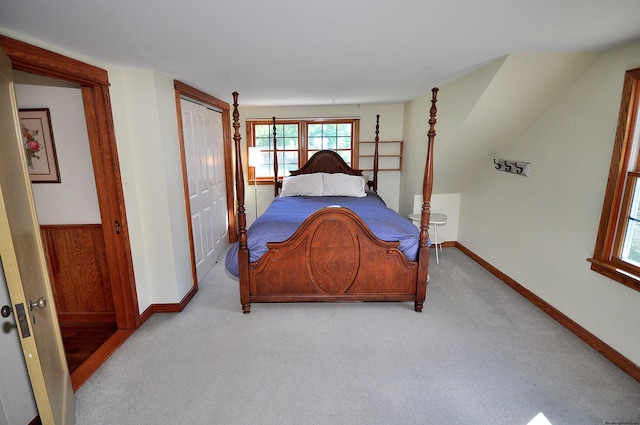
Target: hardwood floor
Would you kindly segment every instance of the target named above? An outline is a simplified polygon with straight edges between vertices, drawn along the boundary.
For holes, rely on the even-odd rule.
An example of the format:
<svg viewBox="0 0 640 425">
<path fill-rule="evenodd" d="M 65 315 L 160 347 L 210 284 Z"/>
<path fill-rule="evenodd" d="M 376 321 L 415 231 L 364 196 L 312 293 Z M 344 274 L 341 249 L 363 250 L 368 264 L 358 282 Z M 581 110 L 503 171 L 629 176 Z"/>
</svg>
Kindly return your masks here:
<svg viewBox="0 0 640 425">
<path fill-rule="evenodd" d="M 62 337 L 70 373 L 74 372 L 95 352 L 108 340 L 116 333 L 117 327 L 115 323 L 111 325 L 93 326 L 61 326 Z"/>
<path fill-rule="evenodd" d="M 69 370 L 72 375 L 72 383 L 75 391 L 99 366 L 99 364 L 91 364 L 87 361 L 92 355 L 96 354 L 99 359 L 96 363 L 100 363 L 114 351 L 130 334 L 129 332 L 118 332 L 116 323 L 99 326 L 61 326 L 62 337 Z M 38 414 L 28 425 L 43 425 Z M 82 370 L 74 374 L 83 364 L 86 371 Z M 104 350 L 104 354 L 99 352 Z M 106 344 L 109 340 L 110 344 Z"/>
</svg>

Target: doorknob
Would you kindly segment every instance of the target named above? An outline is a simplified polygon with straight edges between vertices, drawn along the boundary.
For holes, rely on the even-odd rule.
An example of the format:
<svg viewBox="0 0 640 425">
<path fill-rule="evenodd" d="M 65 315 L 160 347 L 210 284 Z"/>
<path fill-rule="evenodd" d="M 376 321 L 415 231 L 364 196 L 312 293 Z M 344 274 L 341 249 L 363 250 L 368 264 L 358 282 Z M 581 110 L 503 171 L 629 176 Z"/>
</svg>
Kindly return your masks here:
<svg viewBox="0 0 640 425">
<path fill-rule="evenodd" d="M 2 307 L 0 311 L 1 316 L 5 318 L 9 317 L 13 310 L 10 306 L 6 305 Z"/>
<path fill-rule="evenodd" d="M 46 300 L 43 296 L 36 301 L 33 301 L 29 300 L 30 311 L 31 310 L 32 312 L 34 308 L 38 308 L 43 309 L 46 307 Z"/>
</svg>

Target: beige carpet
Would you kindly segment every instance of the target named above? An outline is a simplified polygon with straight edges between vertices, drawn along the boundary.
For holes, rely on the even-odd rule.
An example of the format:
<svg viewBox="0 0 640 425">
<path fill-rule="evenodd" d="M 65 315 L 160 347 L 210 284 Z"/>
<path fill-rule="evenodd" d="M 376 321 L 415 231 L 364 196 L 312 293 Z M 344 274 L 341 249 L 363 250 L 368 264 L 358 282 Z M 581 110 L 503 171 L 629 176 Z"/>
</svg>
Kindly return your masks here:
<svg viewBox="0 0 640 425">
<path fill-rule="evenodd" d="M 438 266 L 433 260 L 424 313 L 414 313 L 411 303 L 253 304 L 250 315 L 241 314 L 237 282 L 226 274 L 222 263 L 217 264 L 185 311 L 180 314 L 155 314 L 118 350 L 76 394 L 77 425 L 158 424 L 490 424 L 525 425 L 542 412 L 552 425 L 573 424 L 640 423 L 640 383 L 634 380 L 456 249 L 446 248 Z"/>
</svg>

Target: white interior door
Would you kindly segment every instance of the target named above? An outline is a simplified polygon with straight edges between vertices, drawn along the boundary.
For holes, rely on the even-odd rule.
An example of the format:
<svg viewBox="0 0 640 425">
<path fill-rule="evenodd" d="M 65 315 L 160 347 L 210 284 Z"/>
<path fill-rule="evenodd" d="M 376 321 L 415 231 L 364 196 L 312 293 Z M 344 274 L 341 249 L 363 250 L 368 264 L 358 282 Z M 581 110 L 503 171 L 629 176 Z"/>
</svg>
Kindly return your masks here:
<svg viewBox="0 0 640 425">
<path fill-rule="evenodd" d="M 222 113 L 187 100 L 181 99 L 184 147 L 186 160 L 189 197 L 197 277 L 199 282 L 213 266 L 226 248 L 228 238 L 227 205 L 226 195 Z"/>
<path fill-rule="evenodd" d="M 43 424 L 61 425 L 74 424 L 74 396 L 64 350 L 35 210 L 19 127 L 10 60 L 0 48 L 0 255 L 15 319 L 18 323 L 18 333 L 37 407 Z"/>
<path fill-rule="evenodd" d="M 0 318 L 0 354 L 2 374 L 0 381 L 0 425 L 25 425 L 37 416 L 36 406 L 21 348 L 17 325 L 12 314 L 8 318 Z M 0 306 L 11 305 L 4 273 L 0 263 Z"/>
</svg>

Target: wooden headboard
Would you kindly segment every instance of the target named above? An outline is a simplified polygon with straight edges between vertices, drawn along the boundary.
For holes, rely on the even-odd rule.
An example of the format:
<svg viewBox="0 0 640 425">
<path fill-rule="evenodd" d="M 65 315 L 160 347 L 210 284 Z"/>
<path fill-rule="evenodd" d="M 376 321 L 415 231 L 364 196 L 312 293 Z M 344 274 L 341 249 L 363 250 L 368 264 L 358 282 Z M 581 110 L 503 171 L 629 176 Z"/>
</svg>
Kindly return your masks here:
<svg viewBox="0 0 640 425">
<path fill-rule="evenodd" d="M 350 167 L 339 154 L 331 150 L 322 150 L 317 152 L 306 162 L 302 168 L 290 171 L 290 175 L 294 176 L 302 174 L 309 174 L 318 172 L 331 173 L 340 173 L 359 176 L 362 176 L 362 170 L 357 170 Z"/>
</svg>

